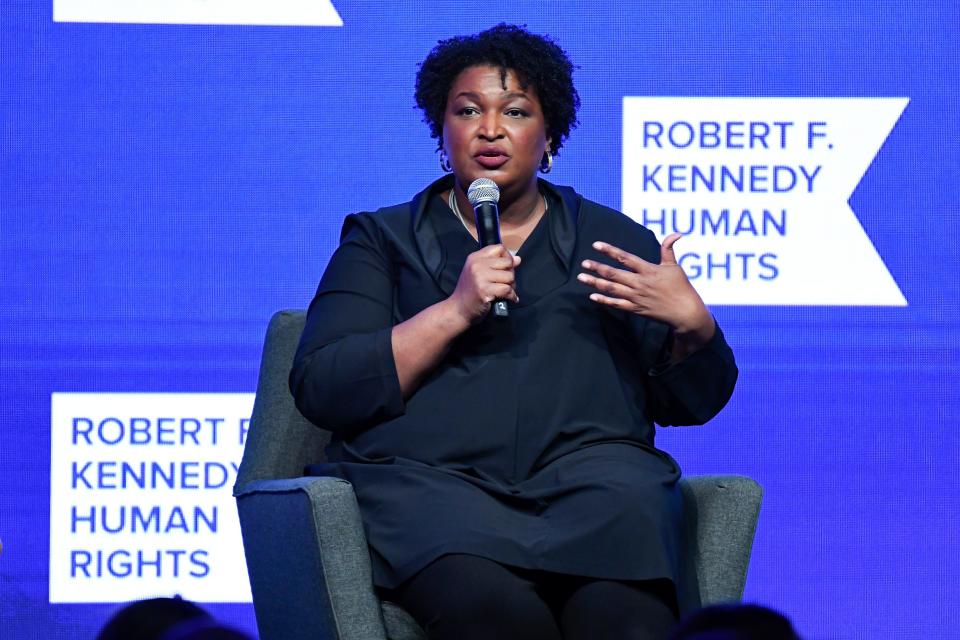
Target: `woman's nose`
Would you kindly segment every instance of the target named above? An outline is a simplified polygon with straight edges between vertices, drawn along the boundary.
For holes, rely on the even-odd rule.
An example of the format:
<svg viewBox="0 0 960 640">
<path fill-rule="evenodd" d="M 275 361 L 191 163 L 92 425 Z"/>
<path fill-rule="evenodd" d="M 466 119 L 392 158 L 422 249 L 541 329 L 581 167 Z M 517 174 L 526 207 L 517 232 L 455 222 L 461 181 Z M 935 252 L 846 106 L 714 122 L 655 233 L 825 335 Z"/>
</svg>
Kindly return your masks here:
<svg viewBox="0 0 960 640">
<path fill-rule="evenodd" d="M 478 135 L 483 138 L 491 140 L 501 137 L 503 134 L 499 114 L 493 111 L 489 111 L 482 116 L 479 123 Z"/>
</svg>

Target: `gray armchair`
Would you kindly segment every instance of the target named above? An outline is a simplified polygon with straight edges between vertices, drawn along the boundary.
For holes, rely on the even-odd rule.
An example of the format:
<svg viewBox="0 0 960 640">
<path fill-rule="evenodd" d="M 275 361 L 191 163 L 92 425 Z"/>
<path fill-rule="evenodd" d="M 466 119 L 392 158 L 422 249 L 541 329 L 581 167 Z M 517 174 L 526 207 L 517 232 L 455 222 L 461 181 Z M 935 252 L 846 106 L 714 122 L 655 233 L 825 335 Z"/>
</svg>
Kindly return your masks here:
<svg viewBox="0 0 960 640">
<path fill-rule="evenodd" d="M 287 386 L 287 378 L 305 318 L 303 311 L 281 311 L 272 318 L 267 331 L 254 409 L 234 492 L 237 503 L 260 640 L 410 640 L 426 638 L 424 633 L 407 613 L 392 603 L 379 601 L 372 584 L 370 558 L 352 485 L 336 478 L 301 477 L 306 464 L 322 461 L 329 433 L 310 424 L 296 409 Z M 690 548 L 703 604 L 741 599 L 762 495 L 762 488 L 750 478 L 734 476 L 703 476 L 681 480 L 687 503 Z"/>
</svg>

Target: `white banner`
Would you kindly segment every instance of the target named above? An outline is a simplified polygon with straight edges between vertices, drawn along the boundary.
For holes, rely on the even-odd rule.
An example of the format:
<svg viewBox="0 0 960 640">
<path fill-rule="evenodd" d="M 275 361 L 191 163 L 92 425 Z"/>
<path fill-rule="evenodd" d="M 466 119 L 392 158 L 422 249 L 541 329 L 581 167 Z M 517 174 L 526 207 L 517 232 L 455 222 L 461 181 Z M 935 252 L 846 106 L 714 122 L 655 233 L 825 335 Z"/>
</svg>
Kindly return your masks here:
<svg viewBox="0 0 960 640">
<path fill-rule="evenodd" d="M 623 104 L 623 210 L 662 239 L 674 231 L 684 234 L 675 247 L 678 260 L 707 304 L 770 305 L 879 305 L 902 306 L 908 303 L 847 202 L 908 103 L 908 98 L 755 98 L 625 97 Z M 884 211 L 883 215 L 904 215 L 899 211 Z"/>
<path fill-rule="evenodd" d="M 255 395 L 248 394 L 53 393 L 51 401 L 50 554 L 49 602 L 54 603 L 111 603 L 178 594 L 197 602 L 251 602 L 251 597 L 235 503 L 232 494 Z"/>
<path fill-rule="evenodd" d="M 176 0 L 53 0 L 53 20 L 58 22 L 173 24 L 248 25 L 305 26 L 344 26 L 341 19 L 331 0 Z"/>
</svg>

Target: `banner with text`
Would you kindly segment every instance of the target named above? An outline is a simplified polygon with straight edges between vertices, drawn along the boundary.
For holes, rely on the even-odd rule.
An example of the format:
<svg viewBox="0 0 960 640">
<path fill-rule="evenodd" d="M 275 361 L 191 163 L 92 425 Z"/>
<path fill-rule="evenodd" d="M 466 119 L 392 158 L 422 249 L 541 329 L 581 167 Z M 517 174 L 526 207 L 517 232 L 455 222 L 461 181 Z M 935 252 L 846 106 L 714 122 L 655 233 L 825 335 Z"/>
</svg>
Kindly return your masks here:
<svg viewBox="0 0 960 640">
<path fill-rule="evenodd" d="M 251 394 L 71 393 L 53 393 L 51 401 L 50 572 L 49 599 L 51 603 L 119 602 L 154 596 L 178 594 L 198 602 L 249 602 L 251 598 L 235 503 L 231 492 L 240 462 L 254 398 Z"/>
<path fill-rule="evenodd" d="M 625 97 L 623 101 L 623 210 L 662 239 L 675 231 L 684 234 L 675 247 L 678 260 L 707 304 L 776 305 L 862 305 L 905 306 L 907 302 L 847 201 L 908 103 L 908 98 L 769 98 Z"/>
</svg>

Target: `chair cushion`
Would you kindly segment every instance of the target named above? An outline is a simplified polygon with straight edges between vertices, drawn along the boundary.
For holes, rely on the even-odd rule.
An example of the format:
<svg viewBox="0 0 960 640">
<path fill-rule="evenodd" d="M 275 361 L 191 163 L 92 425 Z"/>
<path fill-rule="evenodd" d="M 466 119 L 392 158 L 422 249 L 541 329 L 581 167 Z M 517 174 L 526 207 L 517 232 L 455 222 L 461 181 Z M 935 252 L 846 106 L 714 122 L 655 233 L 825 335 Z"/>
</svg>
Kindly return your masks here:
<svg viewBox="0 0 960 640">
<path fill-rule="evenodd" d="M 426 640 L 427 636 L 409 613 L 408 613 L 398 605 L 388 601 L 382 601 L 381 606 L 386 633 L 388 640 Z"/>
</svg>

